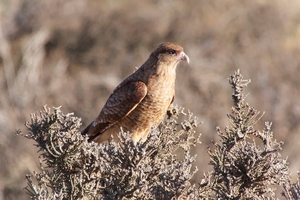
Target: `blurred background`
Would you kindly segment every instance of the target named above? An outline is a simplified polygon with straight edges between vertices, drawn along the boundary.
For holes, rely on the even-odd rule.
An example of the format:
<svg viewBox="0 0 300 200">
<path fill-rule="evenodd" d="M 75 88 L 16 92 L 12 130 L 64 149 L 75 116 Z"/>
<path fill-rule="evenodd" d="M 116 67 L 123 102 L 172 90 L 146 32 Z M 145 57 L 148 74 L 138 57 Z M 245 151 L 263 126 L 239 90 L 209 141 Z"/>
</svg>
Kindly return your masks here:
<svg viewBox="0 0 300 200">
<path fill-rule="evenodd" d="M 50 107 L 62 106 L 64 113 L 74 112 L 75 116 L 82 118 L 83 127 L 96 117 L 113 89 L 147 59 L 151 51 L 162 42 L 169 41 L 181 44 L 190 58 L 190 64 L 181 63 L 177 69 L 176 95 L 175 103 L 193 112 L 203 123 L 198 128 L 203 143 L 194 150 L 198 157 L 197 164 L 199 171 L 193 180 L 198 183 L 203 173 L 210 170 L 206 147 L 211 144 L 211 140 L 219 141 L 215 129 L 217 125 L 224 129 L 229 123 L 226 116 L 230 111 L 232 105 L 231 96 L 232 91 L 227 79 L 235 70 L 240 69 L 245 78 L 253 80 L 244 93 L 249 93 L 246 101 L 257 109 L 266 113 L 256 127 L 262 131 L 265 121 L 273 121 L 274 137 L 279 141 L 284 141 L 282 156 L 289 159 L 291 173 L 294 178 L 300 166 L 300 129 L 300 1 L 290 0 L 283 2 L 279 0 L 254 0 L 250 1 L 228 0 L 218 1 L 204 0 L 166 1 L 150 0 L 141 1 L 129 0 L 112 1 L 76 0 L 0 0 L 0 7 L 0 168 L 0 199 L 28 199 L 23 189 L 26 185 L 24 175 L 39 170 L 37 149 L 31 141 L 15 134 L 16 130 L 20 129 L 26 134 L 24 122 L 30 119 L 30 114 L 39 111 L 46 104 Z"/>
</svg>

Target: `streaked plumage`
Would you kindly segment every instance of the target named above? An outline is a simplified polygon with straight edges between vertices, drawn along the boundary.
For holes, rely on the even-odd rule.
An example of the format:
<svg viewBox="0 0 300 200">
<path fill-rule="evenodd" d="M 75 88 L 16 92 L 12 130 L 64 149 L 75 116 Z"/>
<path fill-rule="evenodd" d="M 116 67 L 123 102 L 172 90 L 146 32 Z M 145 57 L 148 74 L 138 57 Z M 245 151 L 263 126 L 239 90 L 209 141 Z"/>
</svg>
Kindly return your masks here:
<svg viewBox="0 0 300 200">
<path fill-rule="evenodd" d="M 156 127 L 160 124 L 164 117 L 168 108 L 173 101 L 175 93 L 176 65 L 182 60 L 189 62 L 189 58 L 183 51 L 182 47 L 173 43 L 167 42 L 158 46 L 150 55 L 146 62 L 133 73 L 119 84 L 110 96 L 97 118 L 86 127 L 81 133 L 89 136 L 89 141 L 94 141 L 99 143 L 107 141 L 110 139 L 110 135 L 113 134 L 115 139 L 120 131 L 120 126 L 125 131 L 130 131 L 132 134 L 132 138 L 135 143 L 140 140 L 145 141 L 150 131 L 151 127 Z"/>
</svg>

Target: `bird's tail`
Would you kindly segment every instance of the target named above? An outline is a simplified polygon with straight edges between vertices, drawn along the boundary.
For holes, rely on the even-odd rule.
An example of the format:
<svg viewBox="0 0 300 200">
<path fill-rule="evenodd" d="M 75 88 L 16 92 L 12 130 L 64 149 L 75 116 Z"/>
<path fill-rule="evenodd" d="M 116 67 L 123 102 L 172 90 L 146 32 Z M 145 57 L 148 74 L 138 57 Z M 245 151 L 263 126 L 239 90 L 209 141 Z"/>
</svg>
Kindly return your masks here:
<svg viewBox="0 0 300 200">
<path fill-rule="evenodd" d="M 88 126 L 84 128 L 81 132 L 82 135 L 88 135 L 88 133 L 90 129 L 91 125 L 92 127 L 93 122 L 91 122 Z"/>
<path fill-rule="evenodd" d="M 103 123 L 94 125 L 94 121 L 92 122 L 85 128 L 81 131 L 82 136 L 83 135 L 87 135 L 89 137 L 88 142 L 91 142 L 92 141 L 105 131 L 106 129 L 108 129 L 103 127 L 107 127 L 107 123 Z M 103 131 L 98 131 L 101 130 Z"/>
</svg>

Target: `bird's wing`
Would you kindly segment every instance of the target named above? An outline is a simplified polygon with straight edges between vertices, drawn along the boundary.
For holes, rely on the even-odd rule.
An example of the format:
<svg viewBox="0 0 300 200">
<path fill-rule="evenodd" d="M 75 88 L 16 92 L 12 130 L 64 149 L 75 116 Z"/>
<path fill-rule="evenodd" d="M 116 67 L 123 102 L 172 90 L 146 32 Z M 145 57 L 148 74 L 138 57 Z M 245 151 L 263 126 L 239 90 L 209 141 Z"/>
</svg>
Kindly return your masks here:
<svg viewBox="0 0 300 200">
<path fill-rule="evenodd" d="M 86 133 L 89 137 L 89 142 L 95 138 L 102 133 L 115 124 L 121 119 L 127 115 L 133 110 L 134 110 L 139 103 L 143 100 L 147 93 L 147 86 L 141 81 L 129 81 L 118 86 L 110 96 L 107 101 L 97 118 L 81 132 L 84 136 Z"/>
</svg>

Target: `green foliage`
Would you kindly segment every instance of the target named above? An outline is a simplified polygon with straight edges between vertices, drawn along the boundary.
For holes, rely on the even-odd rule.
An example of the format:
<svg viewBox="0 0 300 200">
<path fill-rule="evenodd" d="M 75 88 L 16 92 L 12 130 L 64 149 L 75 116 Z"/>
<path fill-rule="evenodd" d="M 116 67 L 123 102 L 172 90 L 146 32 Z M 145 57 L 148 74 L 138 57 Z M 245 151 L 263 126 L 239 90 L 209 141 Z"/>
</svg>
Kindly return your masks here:
<svg viewBox="0 0 300 200">
<path fill-rule="evenodd" d="M 135 145 L 130 138 L 130 133 L 121 131 L 119 135 L 120 142 L 115 142 L 113 138 L 111 142 L 99 144 L 87 142 L 87 138 L 81 135 L 79 131 L 81 125 L 80 119 L 70 114 L 64 115 L 58 107 L 52 112 L 46 107 L 38 113 L 31 116 L 31 121 L 26 123 L 29 132 L 24 136 L 35 141 L 40 153 L 40 162 L 41 172 L 34 172 L 33 180 L 31 175 L 26 176 L 28 184 L 26 190 L 32 199 L 275 199 L 274 191 L 280 186 L 284 188 L 283 196 L 287 199 L 300 199 L 299 181 L 291 184 L 287 161 L 281 158 L 280 152 L 282 143 L 273 139 L 273 134 L 271 130 L 271 123 L 266 122 L 264 130 L 260 131 L 255 129 L 255 124 L 260 120 L 261 116 L 258 111 L 246 103 L 242 91 L 250 81 L 244 79 L 238 71 L 231 75 L 229 80 L 234 92 L 232 96 L 234 104 L 228 117 L 230 123 L 225 129 L 223 133 L 218 126 L 217 132 L 220 137 L 220 142 L 213 142 L 212 147 L 208 150 L 211 160 L 209 164 L 213 166 L 213 171 L 204 174 L 202 181 L 198 184 L 193 184 L 190 180 L 198 169 L 192 167 L 197 157 L 190 154 L 191 147 L 200 143 L 199 136 L 193 129 L 198 125 L 197 119 L 190 112 L 185 113 L 183 108 L 174 106 L 167 112 L 167 118 L 156 130 L 152 130 L 146 142 Z M 178 156 L 179 151 L 183 152 L 183 157 Z"/>
</svg>

